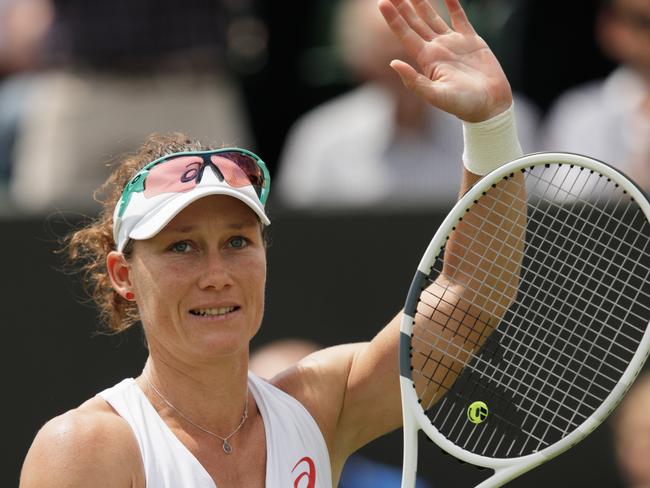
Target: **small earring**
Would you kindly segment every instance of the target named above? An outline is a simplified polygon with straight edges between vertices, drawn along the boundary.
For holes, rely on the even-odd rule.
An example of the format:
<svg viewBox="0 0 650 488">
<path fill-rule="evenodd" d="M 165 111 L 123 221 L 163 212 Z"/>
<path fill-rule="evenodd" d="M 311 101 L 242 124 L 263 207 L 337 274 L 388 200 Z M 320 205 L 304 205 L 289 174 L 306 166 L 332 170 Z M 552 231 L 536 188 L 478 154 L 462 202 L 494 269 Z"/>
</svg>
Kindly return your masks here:
<svg viewBox="0 0 650 488">
<path fill-rule="evenodd" d="M 127 291 L 125 294 L 125 299 L 129 300 L 129 301 L 134 299 L 135 297 L 134 293 L 130 291 Z"/>
</svg>

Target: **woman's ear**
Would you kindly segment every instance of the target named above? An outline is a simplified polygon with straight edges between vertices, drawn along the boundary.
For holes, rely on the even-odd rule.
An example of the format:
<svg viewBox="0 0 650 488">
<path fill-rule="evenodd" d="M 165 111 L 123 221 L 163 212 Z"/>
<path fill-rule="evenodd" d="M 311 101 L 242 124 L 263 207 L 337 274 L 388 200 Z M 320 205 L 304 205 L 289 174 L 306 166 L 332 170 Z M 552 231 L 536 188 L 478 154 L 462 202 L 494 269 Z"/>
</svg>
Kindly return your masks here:
<svg viewBox="0 0 650 488">
<path fill-rule="evenodd" d="M 123 253 L 115 251 L 111 251 L 106 258 L 107 269 L 112 285 L 116 292 L 127 300 L 133 300 L 134 296 L 130 273 L 130 266 Z"/>
</svg>

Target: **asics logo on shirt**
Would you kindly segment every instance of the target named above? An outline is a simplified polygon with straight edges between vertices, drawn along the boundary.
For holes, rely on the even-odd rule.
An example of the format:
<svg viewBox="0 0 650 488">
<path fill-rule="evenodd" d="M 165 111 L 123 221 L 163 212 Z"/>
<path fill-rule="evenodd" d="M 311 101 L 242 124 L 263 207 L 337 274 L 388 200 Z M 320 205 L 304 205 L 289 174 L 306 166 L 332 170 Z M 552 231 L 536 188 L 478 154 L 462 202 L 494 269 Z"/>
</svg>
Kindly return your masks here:
<svg viewBox="0 0 650 488">
<path fill-rule="evenodd" d="M 316 469 L 314 461 L 310 457 L 306 456 L 297 462 L 292 471 L 293 474 L 299 466 L 301 470 L 299 471 L 297 476 L 294 480 L 293 488 L 315 488 L 316 474 Z M 301 483 L 305 478 L 306 477 L 307 484 Z"/>
</svg>

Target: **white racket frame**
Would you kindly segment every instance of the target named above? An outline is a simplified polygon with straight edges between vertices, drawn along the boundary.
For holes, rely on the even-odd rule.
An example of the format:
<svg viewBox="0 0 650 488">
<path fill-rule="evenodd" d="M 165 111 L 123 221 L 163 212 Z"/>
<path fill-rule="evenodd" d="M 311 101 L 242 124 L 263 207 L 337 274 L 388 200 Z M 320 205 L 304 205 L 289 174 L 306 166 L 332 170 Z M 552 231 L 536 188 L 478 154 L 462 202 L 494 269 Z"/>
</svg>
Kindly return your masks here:
<svg viewBox="0 0 650 488">
<path fill-rule="evenodd" d="M 495 474 L 479 484 L 476 488 L 489 488 L 498 487 L 567 450 L 579 442 L 600 425 L 616 406 L 629 388 L 641 369 L 650 351 L 650 328 L 647 328 L 636 352 L 618 383 L 594 413 L 565 438 L 533 454 L 511 458 L 493 458 L 472 453 L 451 442 L 434 427 L 419 403 L 414 383 L 410 374 L 410 359 L 400 357 L 400 363 L 407 361 L 409 365 L 408 372 L 402 363 L 400 381 L 403 415 L 404 442 L 402 488 L 414 488 L 416 478 L 418 450 L 418 431 L 421 430 L 442 449 L 456 458 L 473 465 L 494 470 Z M 437 230 L 418 266 L 418 271 L 428 276 L 433 263 L 458 220 L 491 185 L 512 173 L 517 173 L 523 169 L 550 163 L 572 164 L 594 170 L 618 183 L 636 202 L 650 221 L 650 204 L 641 190 L 619 171 L 604 163 L 582 155 L 559 152 L 545 152 L 528 155 L 508 163 L 487 175 L 474 185 L 456 204 Z M 401 322 L 400 331 L 410 339 L 415 318 L 404 313 Z M 405 352 L 401 345 L 400 356 Z"/>
</svg>

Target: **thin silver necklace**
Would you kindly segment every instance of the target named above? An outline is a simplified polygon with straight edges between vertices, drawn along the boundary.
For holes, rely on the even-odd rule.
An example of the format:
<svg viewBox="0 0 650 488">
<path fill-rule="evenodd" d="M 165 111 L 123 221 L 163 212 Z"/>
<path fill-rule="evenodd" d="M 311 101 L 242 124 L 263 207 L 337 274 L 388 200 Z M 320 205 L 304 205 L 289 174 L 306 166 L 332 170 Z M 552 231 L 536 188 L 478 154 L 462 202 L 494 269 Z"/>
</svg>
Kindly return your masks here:
<svg viewBox="0 0 650 488">
<path fill-rule="evenodd" d="M 242 427 L 247 419 L 248 413 L 248 394 L 246 394 L 244 410 L 240 423 L 234 431 L 227 436 L 223 437 L 197 424 L 187 417 L 164 396 L 150 381 L 144 374 L 143 377 L 147 383 L 158 396 L 183 419 L 196 428 L 217 438 L 223 442 L 223 451 L 227 454 L 231 454 L 233 449 L 228 440 L 237 433 Z"/>
</svg>

